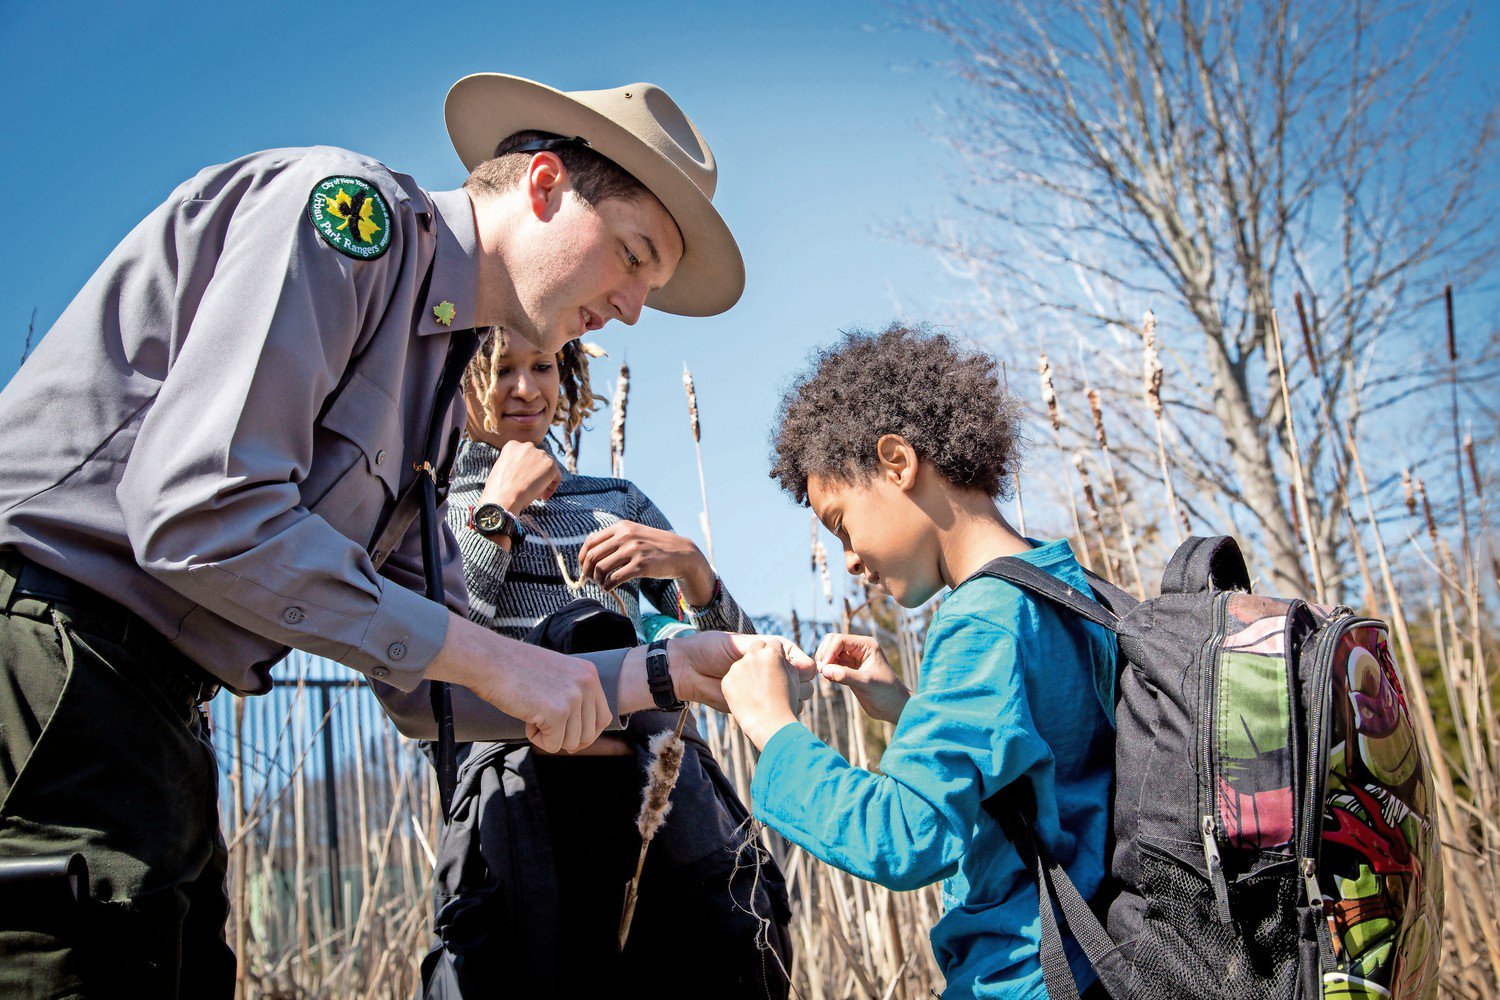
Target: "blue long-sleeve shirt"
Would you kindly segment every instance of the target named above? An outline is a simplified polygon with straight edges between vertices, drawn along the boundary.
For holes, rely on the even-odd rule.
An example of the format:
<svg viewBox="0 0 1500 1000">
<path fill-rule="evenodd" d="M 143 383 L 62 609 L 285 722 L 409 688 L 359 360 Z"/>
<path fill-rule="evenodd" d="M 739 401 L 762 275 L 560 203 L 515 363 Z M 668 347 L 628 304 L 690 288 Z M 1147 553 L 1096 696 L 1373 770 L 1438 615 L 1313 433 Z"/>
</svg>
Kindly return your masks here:
<svg viewBox="0 0 1500 1000">
<path fill-rule="evenodd" d="M 1112 715 L 1116 644 L 1104 630 L 1030 597 L 1003 581 L 981 577 L 952 591 L 929 625 L 919 684 L 902 713 L 877 774 L 853 766 L 798 722 L 778 730 L 763 748 L 751 788 L 755 815 L 815 856 L 854 875 L 903 891 L 944 879 L 944 915 L 930 932 L 934 953 L 947 981 L 946 998 L 1047 998 L 1039 961 L 1040 923 L 1037 891 L 1014 848 L 980 805 L 982 800 L 1024 774 L 1037 794 L 1037 833 L 1088 899 L 1103 877 L 1114 740 Z M 1034 548 L 1021 557 L 1087 593 L 1087 583 L 1065 540 Z M 1064 939 L 1081 989 L 1095 978 L 1074 940 Z"/>
</svg>

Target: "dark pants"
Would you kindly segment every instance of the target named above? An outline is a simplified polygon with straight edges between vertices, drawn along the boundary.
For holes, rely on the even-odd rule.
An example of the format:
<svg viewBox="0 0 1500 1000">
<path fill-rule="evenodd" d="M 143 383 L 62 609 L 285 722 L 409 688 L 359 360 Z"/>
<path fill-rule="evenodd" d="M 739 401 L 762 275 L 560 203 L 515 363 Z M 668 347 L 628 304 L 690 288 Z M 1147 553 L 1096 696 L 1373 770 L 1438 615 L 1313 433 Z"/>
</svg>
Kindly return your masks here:
<svg viewBox="0 0 1500 1000">
<path fill-rule="evenodd" d="M 792 949 L 781 874 L 767 858 L 761 868 L 737 862 L 728 845 L 685 864 L 672 863 L 664 842 L 667 826 L 648 852 L 637 907 L 624 953 L 618 947 L 618 931 L 626 885 L 637 864 L 640 840 L 635 824 L 643 779 L 635 757 L 551 758 L 519 751 L 473 769 L 462 767 L 454 823 L 446 828 L 438 855 L 436 921 L 440 943 L 423 961 L 423 1000 L 454 1000 L 498 996 L 603 996 L 618 992 L 624 982 L 652 983 L 663 996 L 702 996 L 725 1000 L 776 1000 L 787 996 Z M 667 823 L 693 823 L 692 811 L 677 811 Z"/>
<path fill-rule="evenodd" d="M 22 880 L 0 884 L 0 997 L 232 997 L 236 963 L 223 935 L 229 906 L 225 888 L 226 848 L 218 826 L 217 771 L 206 718 L 181 692 L 183 671 L 195 669 L 137 619 L 107 602 L 61 603 L 15 593 L 15 559 L 0 557 L 0 859 L 81 853 L 89 866 L 89 894 L 77 904 L 40 903 L 40 889 Z"/>
</svg>

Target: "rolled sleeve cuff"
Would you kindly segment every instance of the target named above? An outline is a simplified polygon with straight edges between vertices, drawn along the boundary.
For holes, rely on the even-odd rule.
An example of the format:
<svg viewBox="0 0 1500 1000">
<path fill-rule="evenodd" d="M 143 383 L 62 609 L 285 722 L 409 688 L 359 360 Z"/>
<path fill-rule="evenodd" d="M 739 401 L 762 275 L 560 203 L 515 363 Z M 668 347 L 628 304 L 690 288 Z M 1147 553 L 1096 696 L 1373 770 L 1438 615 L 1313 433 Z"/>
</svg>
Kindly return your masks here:
<svg viewBox="0 0 1500 1000">
<path fill-rule="evenodd" d="M 379 606 L 369 623 L 359 645 L 351 649 L 345 661 L 347 665 L 402 691 L 413 691 L 421 681 L 428 666 L 440 650 L 446 638 L 450 612 L 443 606 L 392 581 L 382 578 Z"/>
<path fill-rule="evenodd" d="M 579 654 L 572 654 L 595 665 L 612 719 L 606 729 L 611 730 L 624 729 L 624 724 L 619 713 L 619 684 L 624 660 L 630 649 L 619 649 Z"/>
</svg>

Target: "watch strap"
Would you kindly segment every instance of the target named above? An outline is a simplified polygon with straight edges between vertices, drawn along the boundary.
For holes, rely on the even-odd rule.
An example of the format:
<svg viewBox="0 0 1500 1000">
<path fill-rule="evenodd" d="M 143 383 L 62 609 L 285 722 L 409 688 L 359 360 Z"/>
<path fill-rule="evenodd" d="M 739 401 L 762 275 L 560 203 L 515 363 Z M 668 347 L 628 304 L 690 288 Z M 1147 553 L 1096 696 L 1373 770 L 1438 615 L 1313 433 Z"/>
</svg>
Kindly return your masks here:
<svg viewBox="0 0 1500 1000">
<path fill-rule="evenodd" d="M 646 671 L 648 687 L 652 695 L 655 705 L 658 709 L 674 711 L 686 708 L 686 703 L 677 698 L 669 670 L 669 662 L 666 650 L 668 640 L 660 639 L 649 643 L 646 656 Z"/>
</svg>

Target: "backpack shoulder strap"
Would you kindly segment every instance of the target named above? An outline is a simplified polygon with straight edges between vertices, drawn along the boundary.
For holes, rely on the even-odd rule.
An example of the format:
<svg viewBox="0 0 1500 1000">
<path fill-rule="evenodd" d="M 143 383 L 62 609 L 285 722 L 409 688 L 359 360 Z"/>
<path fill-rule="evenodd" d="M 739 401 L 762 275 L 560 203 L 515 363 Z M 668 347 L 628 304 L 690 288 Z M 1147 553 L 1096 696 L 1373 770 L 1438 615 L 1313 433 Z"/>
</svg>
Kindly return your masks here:
<svg viewBox="0 0 1500 1000">
<path fill-rule="evenodd" d="M 1055 911 L 1061 912 L 1068 929 L 1083 950 L 1108 994 L 1115 1000 L 1129 1000 L 1139 995 L 1134 970 L 1124 963 L 1118 947 L 1069 876 L 1034 833 L 1031 820 L 1035 807 L 1029 780 L 1022 778 L 982 802 L 983 809 L 996 820 L 1018 853 L 1038 889 L 1041 924 L 1040 960 L 1047 991 L 1052 1000 L 1073 1000 L 1079 996 L 1076 983 L 1065 953 Z"/>
<path fill-rule="evenodd" d="M 1024 560 L 1013 557 L 1000 557 L 988 563 L 969 577 L 990 576 L 1006 581 L 1033 595 L 1065 608 L 1077 615 L 1112 631 L 1116 631 L 1119 621 L 1118 616 L 1092 596 L 1087 596 L 1051 574 Z"/>
<path fill-rule="evenodd" d="M 1187 594 L 1201 592 L 1210 588 L 1222 591 L 1233 590 L 1251 591 L 1251 585 L 1248 568 L 1238 542 L 1231 536 L 1190 536 L 1173 554 L 1163 573 L 1161 590 L 1163 594 Z"/>
</svg>

